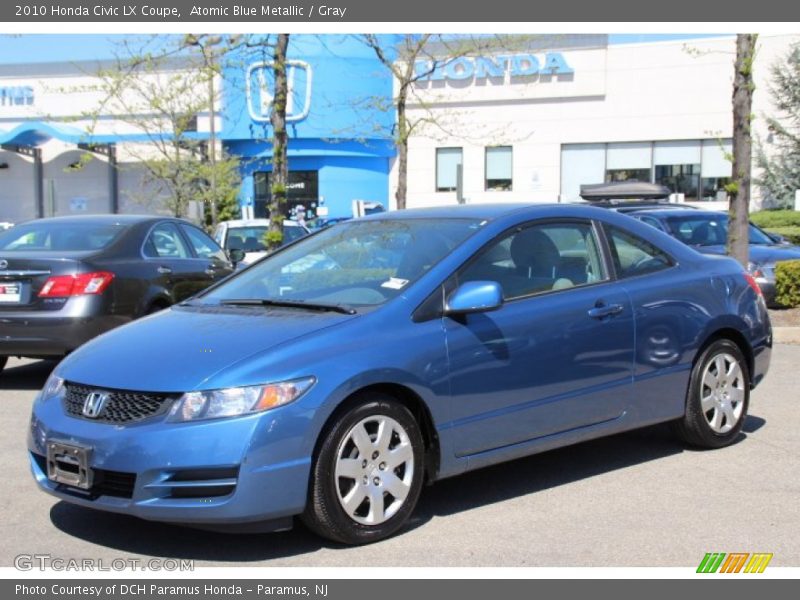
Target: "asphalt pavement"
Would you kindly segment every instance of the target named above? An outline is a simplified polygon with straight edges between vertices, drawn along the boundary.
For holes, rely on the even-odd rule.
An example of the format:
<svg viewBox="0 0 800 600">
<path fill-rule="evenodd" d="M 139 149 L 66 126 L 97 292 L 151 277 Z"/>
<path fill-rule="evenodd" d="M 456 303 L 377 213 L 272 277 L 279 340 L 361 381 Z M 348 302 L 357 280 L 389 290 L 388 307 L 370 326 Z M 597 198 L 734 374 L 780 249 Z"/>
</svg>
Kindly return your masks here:
<svg viewBox="0 0 800 600">
<path fill-rule="evenodd" d="M 226 535 L 149 522 L 72 506 L 38 491 L 29 473 L 25 437 L 31 403 L 55 363 L 12 359 L 0 377 L 0 402 L 4 410 L 0 444 L 3 519 L 0 523 L 0 566 L 12 566 L 16 555 L 45 553 L 60 558 L 126 559 L 147 557 L 194 559 L 196 566 L 482 566 L 695 566 L 707 552 L 774 552 L 771 566 L 800 566 L 800 498 L 797 369 L 800 364 L 800 345 L 778 345 L 774 350 L 771 370 L 765 382 L 753 393 L 744 432 L 737 444 L 717 451 L 688 450 L 674 440 L 666 426 L 657 426 L 538 455 L 449 479 L 425 489 L 411 523 L 399 536 L 368 547 L 348 548 L 322 541 L 299 525 L 289 532 L 253 535 Z"/>
</svg>

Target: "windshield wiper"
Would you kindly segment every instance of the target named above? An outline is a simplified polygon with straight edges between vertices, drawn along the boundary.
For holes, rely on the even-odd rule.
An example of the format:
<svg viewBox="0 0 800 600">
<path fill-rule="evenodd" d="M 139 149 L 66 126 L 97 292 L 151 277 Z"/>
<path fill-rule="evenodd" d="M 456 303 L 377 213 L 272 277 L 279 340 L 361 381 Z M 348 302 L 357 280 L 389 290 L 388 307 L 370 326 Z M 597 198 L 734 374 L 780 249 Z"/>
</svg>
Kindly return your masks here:
<svg viewBox="0 0 800 600">
<path fill-rule="evenodd" d="M 269 306 L 293 308 L 297 308 L 318 311 L 338 312 L 342 314 L 353 315 L 358 312 L 351 307 L 340 304 L 318 303 L 300 300 L 266 299 L 229 299 L 231 300 L 221 300 L 220 305 L 247 306 Z"/>
</svg>

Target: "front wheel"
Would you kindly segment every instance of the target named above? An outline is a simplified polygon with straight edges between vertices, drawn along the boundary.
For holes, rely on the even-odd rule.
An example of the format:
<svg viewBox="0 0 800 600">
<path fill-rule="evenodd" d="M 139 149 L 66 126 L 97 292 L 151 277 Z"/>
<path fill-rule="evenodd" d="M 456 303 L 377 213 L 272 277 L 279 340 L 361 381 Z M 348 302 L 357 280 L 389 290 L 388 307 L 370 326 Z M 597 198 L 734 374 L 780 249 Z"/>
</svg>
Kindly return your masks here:
<svg viewBox="0 0 800 600">
<path fill-rule="evenodd" d="M 705 349 L 694 366 L 690 381 L 684 417 L 676 423 L 677 433 L 689 444 L 704 448 L 719 448 L 731 444 L 741 432 L 746 416 L 749 402 L 750 378 L 747 363 L 739 347 L 730 340 L 721 339 L 714 342 Z"/>
<path fill-rule="evenodd" d="M 424 443 L 418 423 L 408 409 L 388 395 L 372 394 L 336 421 L 323 440 L 313 467 L 309 502 L 302 518 L 309 528 L 326 538 L 347 544 L 362 544 L 374 542 L 390 536 L 404 524 L 416 505 L 423 481 Z"/>
</svg>

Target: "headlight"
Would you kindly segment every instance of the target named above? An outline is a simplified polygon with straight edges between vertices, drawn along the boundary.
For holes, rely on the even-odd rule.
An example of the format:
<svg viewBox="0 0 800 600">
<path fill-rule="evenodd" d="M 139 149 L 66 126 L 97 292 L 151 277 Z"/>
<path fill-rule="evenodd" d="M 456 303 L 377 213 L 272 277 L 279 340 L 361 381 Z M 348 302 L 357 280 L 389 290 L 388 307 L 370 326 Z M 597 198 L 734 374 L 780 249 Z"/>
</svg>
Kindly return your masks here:
<svg viewBox="0 0 800 600">
<path fill-rule="evenodd" d="M 59 397 L 62 393 L 64 389 L 64 379 L 61 378 L 54 374 L 51 374 L 45 383 L 45 384 L 38 397 L 38 402 L 43 402 L 55 397 Z"/>
<path fill-rule="evenodd" d="M 316 381 L 313 376 L 299 379 L 259 386 L 238 387 L 218 390 L 186 393 L 173 405 L 168 418 L 169 421 L 180 422 L 240 416 L 269 410 L 295 401 L 311 388 Z"/>
</svg>

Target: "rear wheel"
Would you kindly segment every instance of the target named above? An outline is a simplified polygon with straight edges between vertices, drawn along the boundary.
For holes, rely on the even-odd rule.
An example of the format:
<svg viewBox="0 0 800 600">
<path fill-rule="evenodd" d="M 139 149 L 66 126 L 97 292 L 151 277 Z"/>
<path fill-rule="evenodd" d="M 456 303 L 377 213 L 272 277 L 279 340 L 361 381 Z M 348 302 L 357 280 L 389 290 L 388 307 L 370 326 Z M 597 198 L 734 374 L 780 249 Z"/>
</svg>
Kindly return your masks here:
<svg viewBox="0 0 800 600">
<path fill-rule="evenodd" d="M 325 437 L 314 463 L 308 506 L 302 517 L 307 526 L 322 536 L 342 543 L 363 544 L 378 541 L 395 533 L 405 522 L 415 507 L 422 487 L 424 454 L 423 441 L 419 426 L 410 411 L 388 395 L 374 393 L 336 421 Z"/>
<path fill-rule="evenodd" d="M 676 423 L 677 433 L 689 444 L 704 448 L 719 448 L 731 444 L 739 434 L 746 418 L 749 400 L 750 378 L 746 360 L 738 346 L 730 340 L 721 339 L 714 342 L 705 349 L 693 368 L 686 403 L 686 409 L 684 417 Z"/>
</svg>

